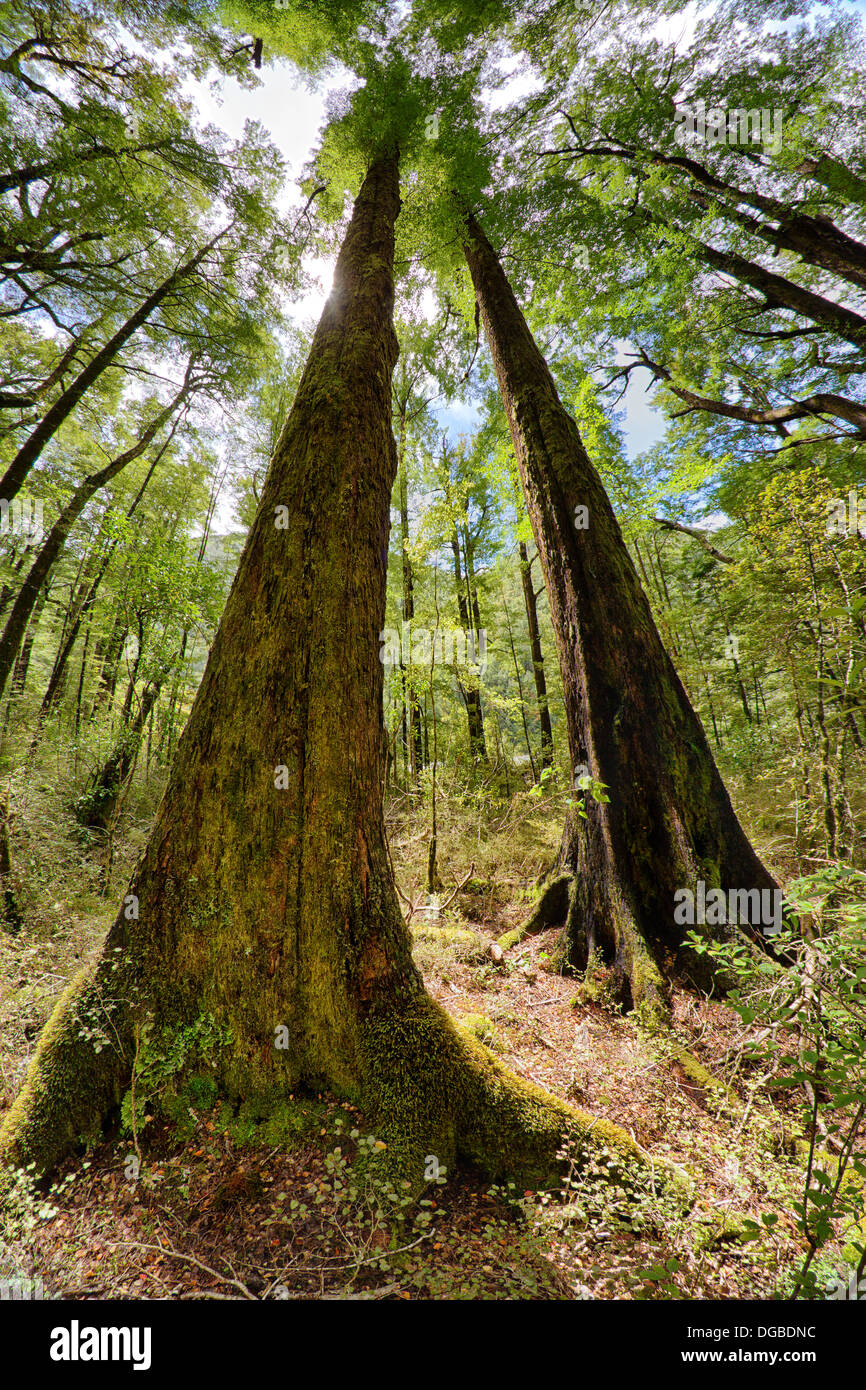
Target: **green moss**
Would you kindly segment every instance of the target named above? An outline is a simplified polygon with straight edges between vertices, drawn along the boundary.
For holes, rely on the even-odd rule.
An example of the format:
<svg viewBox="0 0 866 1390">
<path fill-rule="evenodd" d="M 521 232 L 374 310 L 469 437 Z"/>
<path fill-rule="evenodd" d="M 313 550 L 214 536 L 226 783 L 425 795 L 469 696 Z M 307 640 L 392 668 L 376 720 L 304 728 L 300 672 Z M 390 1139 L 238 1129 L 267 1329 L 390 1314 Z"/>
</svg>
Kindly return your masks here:
<svg viewBox="0 0 866 1390">
<path fill-rule="evenodd" d="M 131 1038 L 106 987 L 101 986 L 94 967 L 83 969 L 63 992 L 43 1032 L 23 1086 L 0 1128 L 0 1163 L 23 1168 L 33 1163 L 37 1174 L 50 1172 L 62 1154 L 98 1140 L 105 1115 L 119 1105 L 132 1068 Z"/>
<path fill-rule="evenodd" d="M 289 1152 L 319 1135 L 328 1118 L 328 1107 L 322 1102 L 311 1099 L 290 1099 L 277 1088 L 270 1088 L 251 1095 L 237 1107 L 224 1102 L 216 1117 L 216 1128 L 227 1134 L 238 1147 L 255 1146 L 278 1147 Z"/>
<path fill-rule="evenodd" d="M 497 943 L 503 951 L 509 950 L 522 941 L 526 933 L 523 927 L 518 927 L 503 934 L 497 939 Z"/>
<path fill-rule="evenodd" d="M 736 1099 L 735 1093 L 724 1083 L 714 1076 L 688 1051 L 681 1047 L 675 1047 L 671 1054 L 671 1059 L 677 1061 L 686 1073 L 687 1079 L 702 1090 L 716 1093 L 721 1096 Z"/>
<path fill-rule="evenodd" d="M 478 1013 L 464 1015 L 459 1021 L 459 1027 L 480 1041 L 489 1044 L 495 1035 L 496 1029 L 494 1021 L 485 1015 Z"/>
<path fill-rule="evenodd" d="M 519 927 L 507 932 L 498 938 L 497 944 L 504 950 L 510 949 L 526 937 L 566 921 L 575 879 L 570 873 L 556 874 L 545 884 L 531 914 Z"/>
<path fill-rule="evenodd" d="M 693 1219 L 698 1227 L 694 1240 L 695 1250 L 700 1251 L 712 1251 L 727 1245 L 743 1245 L 751 1242 L 754 1238 L 754 1220 L 746 1214 L 730 1212 L 715 1214 L 694 1214 Z M 751 1221 L 752 1225 L 747 1225 L 746 1221 Z"/>
<path fill-rule="evenodd" d="M 572 1007 L 588 1004 L 594 1004 L 602 1008 L 613 1009 L 619 1006 L 618 993 L 613 970 L 606 966 L 600 952 L 596 950 L 592 952 L 577 988 L 576 996 L 572 1001 Z"/>
<path fill-rule="evenodd" d="M 474 932 L 451 924 L 435 925 L 431 923 L 422 923 L 413 928 L 412 935 L 416 943 L 442 948 L 447 951 L 452 951 L 459 959 L 481 961 L 487 953 L 487 942 Z"/>
<path fill-rule="evenodd" d="M 393 1177 L 409 1181 L 417 1192 L 424 1184 L 424 1173 L 431 1155 L 449 1170 L 458 1159 L 474 1165 L 495 1181 L 510 1179 L 539 1187 L 557 1181 L 563 1138 L 574 1133 L 589 1155 L 603 1149 L 616 1155 L 618 1170 L 645 1182 L 651 1169 L 642 1151 L 623 1129 L 573 1108 L 513 1073 L 467 1032 L 458 1029 L 444 1010 L 424 994 L 406 1003 L 400 1012 L 368 1020 L 364 1034 L 365 1070 L 369 1078 L 363 1107 L 375 1131 L 389 1147 Z M 678 1181 L 672 1173 L 664 1174 L 676 1189 Z"/>
</svg>

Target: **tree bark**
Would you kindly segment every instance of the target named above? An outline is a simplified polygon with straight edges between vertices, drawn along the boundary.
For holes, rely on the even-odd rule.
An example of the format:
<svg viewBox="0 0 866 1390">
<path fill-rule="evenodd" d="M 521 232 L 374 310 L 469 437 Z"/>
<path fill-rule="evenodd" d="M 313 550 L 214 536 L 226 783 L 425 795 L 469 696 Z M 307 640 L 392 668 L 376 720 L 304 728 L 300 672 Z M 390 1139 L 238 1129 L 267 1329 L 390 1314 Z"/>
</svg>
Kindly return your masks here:
<svg viewBox="0 0 866 1390">
<path fill-rule="evenodd" d="M 596 949 L 611 968 L 622 1004 L 666 1018 L 670 980 L 677 976 L 704 984 L 708 981 L 706 962 L 684 943 L 687 928 L 674 922 L 675 892 L 702 880 L 710 887 L 776 890 L 778 885 L 760 861 L 739 824 L 701 727 L 662 643 L 609 500 L 531 334 L 496 255 L 473 215 L 466 216 L 465 252 L 508 418 L 538 552 L 542 562 L 562 672 L 572 767 L 586 765 L 591 776 L 606 785 L 609 804 L 586 797 L 586 819 L 570 810 L 554 877 L 573 875 L 563 942 L 571 965 L 583 969 Z M 575 527 L 576 507 L 588 507 L 588 528 Z M 763 944 L 758 927 L 746 931 Z M 714 934 L 731 935 L 729 928 L 714 928 Z"/>
</svg>

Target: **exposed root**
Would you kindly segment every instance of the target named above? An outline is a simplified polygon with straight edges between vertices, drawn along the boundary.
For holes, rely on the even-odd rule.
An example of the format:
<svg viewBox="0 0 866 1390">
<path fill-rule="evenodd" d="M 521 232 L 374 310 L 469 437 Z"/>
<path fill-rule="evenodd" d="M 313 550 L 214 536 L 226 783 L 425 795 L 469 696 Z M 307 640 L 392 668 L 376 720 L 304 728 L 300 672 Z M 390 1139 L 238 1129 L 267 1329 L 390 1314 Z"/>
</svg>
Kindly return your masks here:
<svg viewBox="0 0 866 1390">
<path fill-rule="evenodd" d="M 120 1103 L 132 1073 L 131 1031 L 122 1025 L 99 989 L 96 970 L 92 967 L 82 970 L 62 993 L 40 1039 L 22 1088 L 0 1128 L 0 1164 L 23 1168 L 32 1165 L 38 1174 L 50 1173 L 64 1155 L 98 1138 L 105 1119 Z"/>
<path fill-rule="evenodd" d="M 410 996 L 402 1007 L 369 1017 L 362 1027 L 360 1100 L 372 1126 L 387 1146 L 393 1176 L 408 1182 L 417 1195 L 431 1179 L 431 1172 L 469 1163 L 493 1180 L 511 1179 L 538 1186 L 555 1182 L 561 1170 L 561 1150 L 565 1140 L 576 1140 L 579 1150 L 609 1173 L 609 1182 L 628 1191 L 648 1188 L 655 1179 L 656 1167 L 623 1129 L 575 1108 L 515 1074 L 480 1043 L 461 1032 L 444 1009 L 424 993 Z M 115 1007 L 106 1004 L 97 969 L 84 970 L 66 990 L 44 1031 L 24 1085 L 0 1131 L 0 1162 L 17 1168 L 31 1165 L 40 1176 L 51 1172 L 63 1156 L 99 1138 L 106 1119 L 116 1111 L 130 1083 L 134 1053 L 132 1011 L 117 998 Z M 677 1175 L 659 1165 L 658 1174 L 683 1202 L 688 1198 Z"/>
<path fill-rule="evenodd" d="M 545 885 L 530 915 L 522 925 L 505 933 L 497 939 L 497 945 L 504 951 L 510 949 L 521 942 L 524 938 L 565 922 L 568 912 L 574 881 L 573 875 L 567 873 L 558 875 Z"/>
<path fill-rule="evenodd" d="M 512 1179 L 539 1186 L 554 1182 L 560 1171 L 560 1151 L 566 1138 L 574 1136 L 588 1157 L 603 1154 L 610 1165 L 611 1181 L 625 1186 L 651 1182 L 653 1164 L 625 1131 L 606 1120 L 595 1118 L 517 1076 L 480 1043 L 458 1031 L 448 1013 L 425 995 L 408 1012 L 369 1023 L 366 1040 L 369 1083 L 364 1108 L 393 1152 L 395 1171 L 417 1187 L 433 1158 L 447 1168 L 460 1161 L 471 1163 L 493 1180 Z M 658 1170 L 665 1184 L 684 1201 L 688 1198 L 680 1174 L 662 1166 Z"/>
</svg>

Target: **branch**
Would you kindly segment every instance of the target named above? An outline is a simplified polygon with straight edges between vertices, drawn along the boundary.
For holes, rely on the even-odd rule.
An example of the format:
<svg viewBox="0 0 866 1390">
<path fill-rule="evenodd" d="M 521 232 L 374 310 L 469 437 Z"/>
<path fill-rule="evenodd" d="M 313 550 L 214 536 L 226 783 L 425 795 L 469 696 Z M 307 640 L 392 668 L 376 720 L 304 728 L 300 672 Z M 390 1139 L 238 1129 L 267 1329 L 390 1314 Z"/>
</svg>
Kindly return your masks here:
<svg viewBox="0 0 866 1390">
<path fill-rule="evenodd" d="M 716 560 L 726 564 L 736 563 L 734 558 L 720 551 L 707 541 L 707 533 L 697 528 L 659 517 L 653 517 L 654 524 L 670 530 L 679 532 L 697 540 L 706 551 Z"/>
</svg>

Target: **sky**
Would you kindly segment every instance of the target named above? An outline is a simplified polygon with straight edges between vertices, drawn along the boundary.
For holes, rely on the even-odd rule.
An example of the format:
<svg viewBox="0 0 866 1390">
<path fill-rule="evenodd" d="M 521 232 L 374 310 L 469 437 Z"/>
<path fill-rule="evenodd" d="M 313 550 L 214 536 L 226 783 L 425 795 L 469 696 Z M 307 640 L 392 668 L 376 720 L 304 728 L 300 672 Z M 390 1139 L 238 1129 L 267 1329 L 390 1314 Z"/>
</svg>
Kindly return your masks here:
<svg viewBox="0 0 866 1390">
<path fill-rule="evenodd" d="M 201 122 L 211 122 L 238 139 L 247 119 L 260 121 L 287 163 L 286 206 L 296 203 L 296 191 L 292 185 L 311 154 L 324 120 L 326 98 L 330 89 L 344 84 L 338 77 L 314 91 L 293 76 L 290 66 L 283 62 L 265 65 L 259 73 L 261 85 L 252 90 L 240 87 L 235 80 L 221 79 L 216 90 L 203 83 L 190 85 Z M 666 423 L 660 412 L 649 408 L 646 392 L 646 373 L 634 373 L 618 408 L 626 412 L 621 426 L 630 459 L 664 437 Z M 316 261 L 310 267 L 320 280 L 320 288 L 287 306 L 287 314 L 302 321 L 318 317 L 331 287 L 332 264 Z M 454 435 L 471 430 L 477 418 L 472 405 L 457 403 L 437 410 L 442 427 Z M 615 366 L 625 361 L 621 350 Z"/>
</svg>

